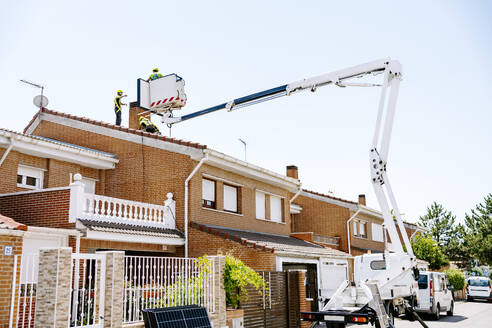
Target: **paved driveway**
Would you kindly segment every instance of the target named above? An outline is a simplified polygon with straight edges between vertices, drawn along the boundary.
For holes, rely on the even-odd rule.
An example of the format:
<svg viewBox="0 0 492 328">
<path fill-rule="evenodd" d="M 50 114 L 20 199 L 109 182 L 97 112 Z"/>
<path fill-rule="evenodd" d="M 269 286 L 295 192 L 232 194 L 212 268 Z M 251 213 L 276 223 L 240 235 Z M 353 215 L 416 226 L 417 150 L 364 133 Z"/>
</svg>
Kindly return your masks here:
<svg viewBox="0 0 492 328">
<path fill-rule="evenodd" d="M 429 318 L 425 316 L 422 316 L 423 319 L 430 328 L 485 328 L 492 327 L 492 303 L 488 303 L 483 301 L 477 301 L 473 302 L 455 302 L 454 316 L 450 317 L 446 316 L 443 312 L 439 321 L 433 321 Z M 397 319 L 395 323 L 395 328 L 418 328 L 423 327 L 417 321 L 413 322 L 401 319 Z"/>
</svg>

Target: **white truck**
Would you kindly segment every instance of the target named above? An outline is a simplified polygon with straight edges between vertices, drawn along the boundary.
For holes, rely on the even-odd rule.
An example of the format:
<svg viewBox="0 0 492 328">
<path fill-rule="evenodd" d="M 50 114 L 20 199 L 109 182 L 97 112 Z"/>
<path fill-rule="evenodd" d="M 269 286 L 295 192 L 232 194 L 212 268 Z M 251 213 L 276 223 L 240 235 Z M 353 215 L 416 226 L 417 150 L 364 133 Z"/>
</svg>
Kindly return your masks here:
<svg viewBox="0 0 492 328">
<path fill-rule="evenodd" d="M 335 85 L 339 87 L 381 87 L 376 126 L 369 154 L 371 180 L 384 220 L 384 238 L 388 233 L 390 240 L 383 254 L 367 254 L 355 257 L 354 270 L 355 282 L 344 281 L 321 311 L 317 312 L 303 312 L 301 316 L 302 320 L 311 321 L 315 325 L 321 321 L 332 327 L 343 327 L 347 324 L 364 324 L 371 323 L 381 327 L 394 327 L 390 316 L 412 310 L 418 289 L 417 285 L 418 271 L 416 262 L 387 174 L 387 161 L 396 105 L 401 78 L 401 64 L 397 61 L 386 58 L 351 67 L 314 77 L 301 80 L 245 96 L 208 108 L 178 117 L 173 117 L 172 108 L 157 111 L 152 105 L 152 100 L 140 96 L 139 86 L 139 99 L 144 99 L 139 105 L 162 117 L 162 122 L 168 126 L 220 110 L 232 111 L 244 107 L 307 90 L 314 92 L 320 87 L 327 85 Z M 371 81 L 353 82 L 357 79 L 377 78 L 376 75 L 382 75 L 382 81 L 375 83 Z M 156 99 L 163 98 L 155 93 L 151 83 L 149 92 Z M 179 90 L 167 90 L 165 94 L 179 94 Z"/>
<path fill-rule="evenodd" d="M 421 272 L 418 282 L 418 293 L 417 306 L 415 307 L 415 311 L 429 314 L 436 320 L 440 319 L 441 312 L 445 311 L 448 316 L 452 316 L 454 309 L 454 302 L 452 292 L 448 287 L 449 286 L 449 282 L 444 272 Z"/>
</svg>

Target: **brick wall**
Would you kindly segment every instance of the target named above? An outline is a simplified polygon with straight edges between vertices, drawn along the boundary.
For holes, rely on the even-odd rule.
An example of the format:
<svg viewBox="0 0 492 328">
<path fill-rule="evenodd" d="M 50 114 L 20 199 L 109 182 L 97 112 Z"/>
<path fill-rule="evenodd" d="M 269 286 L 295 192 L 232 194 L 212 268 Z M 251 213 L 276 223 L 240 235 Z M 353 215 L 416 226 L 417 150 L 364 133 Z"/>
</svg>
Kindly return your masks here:
<svg viewBox="0 0 492 328">
<path fill-rule="evenodd" d="M 16 151 L 12 150 L 8 155 L 0 168 L 0 194 L 31 190 L 25 188 L 17 187 L 17 173 L 19 164 L 39 168 L 44 170 L 43 188 L 52 188 L 68 186 L 70 182 L 69 178 L 69 174 L 81 173 L 84 176 L 99 180 L 99 170 L 81 166 L 80 165 L 56 160 L 37 157 L 20 153 Z M 6 150 L 0 149 L 0 158 Z M 99 183 L 98 181 L 96 188 Z"/>
<path fill-rule="evenodd" d="M 334 237 L 340 237 L 338 249 L 347 252 L 347 243 L 346 222 L 350 216 L 350 210 L 347 208 L 308 197 L 299 195 L 295 200 L 294 203 L 302 206 L 302 212 L 293 216 L 292 232 L 313 232 L 320 235 Z"/>
<path fill-rule="evenodd" d="M 9 328 L 9 322 L 11 301 L 12 285 L 13 277 L 14 259 L 15 255 L 19 255 L 22 254 L 22 242 L 23 238 L 21 234 L 13 232 L 7 235 L 3 228 L 4 232 L 0 232 L 0 328 Z M 13 246 L 13 256 L 4 256 L 4 246 Z M 18 264 L 16 275 L 20 275 L 20 263 Z"/>
<path fill-rule="evenodd" d="M 255 270 L 260 271 L 275 271 L 276 269 L 275 254 L 268 252 L 253 249 L 242 245 L 236 242 L 230 240 L 226 240 L 220 237 L 190 227 L 189 232 L 189 257 L 198 257 L 205 254 L 211 256 L 219 254 L 229 254 L 239 259 Z"/>
<path fill-rule="evenodd" d="M 58 228 L 74 228 L 74 223 L 69 223 L 68 218 L 70 195 L 70 191 L 68 188 L 59 190 L 31 192 L 23 194 L 0 196 L 0 213 L 28 226 L 34 226 Z"/>
<path fill-rule="evenodd" d="M 290 225 L 289 192 L 278 187 L 271 186 L 263 182 L 251 179 L 204 164 L 192 179 L 190 183 L 190 220 L 199 223 L 263 232 L 288 235 L 290 232 Z M 203 174 L 224 179 L 241 185 L 239 193 L 241 197 L 240 215 L 228 213 L 224 211 L 216 211 L 208 209 L 202 207 L 201 203 L 202 193 L 202 176 Z M 269 211 L 266 211 L 267 220 L 262 220 L 256 219 L 256 189 L 269 192 L 276 195 L 283 197 L 283 223 L 274 222 L 269 219 Z M 216 179 L 216 190 L 217 210 L 223 210 L 223 190 L 224 182 Z"/>
</svg>

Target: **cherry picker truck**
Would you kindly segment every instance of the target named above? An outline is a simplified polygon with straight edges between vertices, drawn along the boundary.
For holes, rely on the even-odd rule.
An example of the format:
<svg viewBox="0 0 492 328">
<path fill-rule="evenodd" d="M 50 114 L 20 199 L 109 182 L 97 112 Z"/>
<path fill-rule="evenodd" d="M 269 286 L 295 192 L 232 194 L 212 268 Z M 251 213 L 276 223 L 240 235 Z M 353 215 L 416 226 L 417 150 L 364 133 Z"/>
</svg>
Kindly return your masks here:
<svg viewBox="0 0 492 328">
<path fill-rule="evenodd" d="M 331 85 L 342 87 L 381 87 L 375 130 L 369 154 L 369 161 L 371 181 L 384 219 L 384 230 L 385 251 L 381 254 L 366 254 L 354 257 L 354 282 L 344 281 L 320 311 L 316 312 L 301 312 L 301 320 L 312 322 L 312 328 L 322 322 L 328 327 L 344 327 L 348 324 L 371 324 L 377 327 L 394 327 L 393 316 L 405 313 L 418 320 L 423 326 L 427 327 L 413 310 L 418 289 L 417 283 L 418 273 L 416 259 L 402 220 L 398 206 L 391 187 L 387 172 L 387 161 L 397 100 L 402 74 L 402 67 L 398 61 L 385 58 L 290 83 L 242 97 L 208 108 L 177 117 L 173 117 L 173 110 L 182 108 L 185 103 L 179 101 L 174 105 L 159 105 L 156 99 L 186 99 L 184 92 L 184 82 L 179 76 L 172 74 L 165 77 L 168 81 L 151 82 L 148 86 L 144 80 L 138 80 L 138 106 L 162 117 L 162 122 L 169 126 L 224 109 L 230 112 L 241 108 L 307 90 L 314 92 L 320 87 Z M 382 74 L 382 83 L 360 82 L 371 76 L 376 78 Z M 159 87 L 153 87 L 152 83 L 159 83 Z M 387 233 L 391 240 L 390 244 L 386 239 Z M 397 226 L 402 238 L 398 235 Z"/>
</svg>

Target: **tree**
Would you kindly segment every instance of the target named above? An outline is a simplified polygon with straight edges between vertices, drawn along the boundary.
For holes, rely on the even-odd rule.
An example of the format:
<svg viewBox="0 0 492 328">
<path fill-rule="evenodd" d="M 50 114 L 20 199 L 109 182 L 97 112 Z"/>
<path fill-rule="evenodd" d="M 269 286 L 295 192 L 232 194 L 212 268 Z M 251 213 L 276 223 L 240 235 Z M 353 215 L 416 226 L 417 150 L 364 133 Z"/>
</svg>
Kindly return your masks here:
<svg viewBox="0 0 492 328">
<path fill-rule="evenodd" d="M 453 233 L 446 246 L 442 246 L 442 250 L 445 256 L 450 260 L 455 262 L 461 268 L 468 268 L 472 266 L 472 257 L 470 253 L 470 249 L 466 246 L 465 242 L 466 236 L 466 229 L 464 225 L 458 223 L 453 229 Z"/>
<path fill-rule="evenodd" d="M 471 214 L 466 214 L 465 219 L 466 233 L 464 241 L 465 246 L 469 249 L 474 258 L 475 258 L 482 264 L 492 265 L 492 194 L 488 194 L 484 199 L 484 203 L 479 203 L 475 208 L 471 210 Z"/>
<path fill-rule="evenodd" d="M 440 245 L 446 247 L 452 238 L 453 237 L 454 229 L 455 216 L 451 212 L 444 209 L 442 205 L 435 202 L 429 207 L 427 207 L 427 213 L 419 218 L 421 225 L 428 229 L 428 231 L 426 235 L 430 237 Z"/>
<path fill-rule="evenodd" d="M 445 257 L 437 243 L 437 242 L 430 238 L 419 234 L 413 239 L 412 246 L 415 256 L 419 259 L 429 262 L 429 267 L 434 270 L 440 269 L 441 267 L 449 264 L 449 261 Z"/>
</svg>

